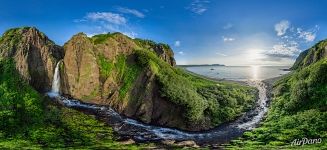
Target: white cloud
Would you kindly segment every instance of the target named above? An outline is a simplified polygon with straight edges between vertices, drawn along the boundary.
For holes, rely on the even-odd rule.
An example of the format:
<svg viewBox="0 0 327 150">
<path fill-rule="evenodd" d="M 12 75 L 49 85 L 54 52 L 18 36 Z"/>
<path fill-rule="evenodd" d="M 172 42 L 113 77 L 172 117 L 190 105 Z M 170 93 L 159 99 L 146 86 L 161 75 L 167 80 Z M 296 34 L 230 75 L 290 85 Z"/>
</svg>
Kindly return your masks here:
<svg viewBox="0 0 327 150">
<path fill-rule="evenodd" d="M 222 36 L 223 41 L 226 42 L 231 42 L 235 40 L 235 38 L 228 37 Z"/>
<path fill-rule="evenodd" d="M 295 56 L 300 52 L 299 45 L 298 43 L 293 41 L 294 42 L 286 43 L 280 43 L 273 46 L 272 50 L 271 50 L 266 53 L 268 56 L 281 57 L 293 57 Z"/>
<path fill-rule="evenodd" d="M 228 55 L 218 52 L 216 52 L 216 55 L 218 55 L 226 57 Z"/>
<path fill-rule="evenodd" d="M 121 14 L 109 12 L 89 12 L 81 19 L 75 19 L 74 21 L 75 23 L 79 23 L 85 25 L 84 32 L 89 36 L 93 36 L 98 34 L 102 34 L 110 32 L 119 32 L 128 36 L 132 38 L 136 38 L 137 34 L 134 30 L 133 32 L 133 27 L 128 24 L 128 20 Z"/>
<path fill-rule="evenodd" d="M 132 31 L 129 32 L 125 31 L 121 33 L 125 35 L 126 35 L 131 38 L 134 39 L 135 39 L 138 34 Z"/>
<path fill-rule="evenodd" d="M 317 25 L 313 28 L 312 28 L 305 30 L 301 28 L 298 28 L 294 26 L 291 26 L 290 22 L 286 20 L 281 21 L 275 25 L 275 30 L 276 30 L 279 42 L 278 44 L 273 45 L 272 49 L 265 52 L 265 54 L 271 58 L 278 60 L 282 58 L 290 58 L 288 59 L 294 58 L 301 52 L 302 44 L 309 43 L 307 42 L 312 42 L 315 40 L 318 29 L 319 31 L 319 26 Z"/>
<path fill-rule="evenodd" d="M 183 51 L 179 51 L 178 54 L 182 55 L 186 55 L 185 54 Z"/>
<path fill-rule="evenodd" d="M 110 12 L 90 12 L 92 13 L 87 13 L 87 16 L 86 14 L 85 19 L 93 21 L 104 21 L 110 23 L 117 24 L 119 25 L 126 24 L 127 20 L 126 18 L 119 14 L 114 13 Z"/>
<path fill-rule="evenodd" d="M 144 18 L 145 16 L 143 13 L 137 10 L 133 9 L 131 9 L 123 7 L 118 7 L 118 9 L 117 10 L 122 13 L 129 14 L 131 14 L 135 16 L 140 18 Z"/>
<path fill-rule="evenodd" d="M 181 44 L 181 42 L 177 40 L 178 41 L 175 41 L 174 45 L 175 47 L 179 47 Z"/>
<path fill-rule="evenodd" d="M 287 30 L 287 28 L 288 30 L 290 26 L 290 22 L 286 20 L 283 20 L 279 22 L 280 23 L 275 24 L 275 31 L 276 31 L 278 36 L 281 36 L 285 34 Z"/>
<path fill-rule="evenodd" d="M 207 4 L 211 2 L 208 0 L 193 0 L 188 7 L 185 8 L 193 12 L 194 13 L 201 15 L 202 14 L 206 11 L 207 11 Z"/>
<path fill-rule="evenodd" d="M 232 28 L 233 26 L 233 24 L 229 23 L 227 23 L 227 24 L 223 26 L 223 29 L 227 30 L 228 29 Z"/>
<path fill-rule="evenodd" d="M 311 29 L 312 30 L 305 31 L 301 28 L 297 28 L 298 37 L 303 39 L 304 40 L 306 41 L 304 42 L 311 42 L 315 40 L 317 31 L 319 30 L 319 26 L 316 25 L 315 28 Z"/>
</svg>

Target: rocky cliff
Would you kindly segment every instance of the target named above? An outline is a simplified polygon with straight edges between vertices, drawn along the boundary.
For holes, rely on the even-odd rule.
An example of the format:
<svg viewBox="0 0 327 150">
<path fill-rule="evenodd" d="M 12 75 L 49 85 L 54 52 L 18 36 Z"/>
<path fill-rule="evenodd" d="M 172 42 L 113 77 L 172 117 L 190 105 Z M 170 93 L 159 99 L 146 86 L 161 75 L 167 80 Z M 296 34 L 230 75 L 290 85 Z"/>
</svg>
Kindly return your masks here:
<svg viewBox="0 0 327 150">
<path fill-rule="evenodd" d="M 62 83 L 62 93 L 84 101 L 105 105 L 109 105 L 119 112 L 127 116 L 139 119 L 147 123 L 151 123 L 155 122 L 161 125 L 174 126 L 183 126 L 182 109 L 160 96 L 155 74 L 148 68 L 140 67 L 137 63 L 135 51 L 141 49 L 146 49 L 154 53 L 162 60 L 171 66 L 175 66 L 175 62 L 172 51 L 168 45 L 158 44 L 152 41 L 138 39 L 134 40 L 120 33 L 107 34 L 97 35 L 91 38 L 82 33 L 80 33 L 72 37 L 64 46 L 65 55 L 61 69 Z"/>
<path fill-rule="evenodd" d="M 150 40 L 133 39 L 120 33 L 112 33 L 96 35 L 92 37 L 88 37 L 83 33 L 79 33 L 75 35 L 61 47 L 56 45 L 43 34 L 34 28 L 27 27 L 8 30 L 0 39 L 0 53 L 1 58 L 11 58 L 15 59 L 16 67 L 27 82 L 40 91 L 49 91 L 50 89 L 54 71 L 56 64 L 61 60 L 60 66 L 61 86 L 60 92 L 64 95 L 78 99 L 86 102 L 110 106 L 123 115 L 148 123 L 164 126 L 173 127 L 185 130 L 196 131 L 208 129 L 227 121 L 234 119 L 252 107 L 255 102 L 257 91 L 252 88 L 230 83 L 209 81 L 187 73 L 181 69 L 175 67 L 176 63 L 174 57 L 174 53 L 167 44 L 157 43 Z"/>
<path fill-rule="evenodd" d="M 59 46 L 55 44 L 46 36 L 35 28 L 31 27 L 27 27 L 23 28 L 17 28 L 11 29 L 4 33 L 0 40 L 0 58 L 12 58 L 15 60 L 17 69 L 25 80 L 29 83 L 35 88 L 40 91 L 47 91 L 51 89 L 51 84 L 53 77 L 54 69 L 57 63 L 63 56 L 63 49 Z"/>
<path fill-rule="evenodd" d="M 319 61 L 320 60 L 327 57 L 327 40 L 325 40 L 318 42 L 318 43 L 309 49 L 302 52 L 296 60 L 296 61 L 292 67 L 290 68 L 293 70 L 297 70 L 295 69 L 306 67 L 304 66 L 309 66 L 309 65 Z"/>
</svg>

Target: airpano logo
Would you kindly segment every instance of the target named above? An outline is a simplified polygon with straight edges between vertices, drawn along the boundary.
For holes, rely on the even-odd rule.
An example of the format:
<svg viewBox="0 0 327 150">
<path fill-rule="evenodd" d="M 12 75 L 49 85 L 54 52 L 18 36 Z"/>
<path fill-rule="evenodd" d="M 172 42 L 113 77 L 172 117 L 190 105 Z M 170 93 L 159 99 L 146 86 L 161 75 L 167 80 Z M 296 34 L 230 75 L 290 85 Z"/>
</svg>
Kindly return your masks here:
<svg viewBox="0 0 327 150">
<path fill-rule="evenodd" d="M 318 144 L 322 143 L 322 139 L 321 138 L 315 139 L 301 138 L 303 139 L 296 139 L 291 142 L 291 146 L 303 146 L 307 144 L 309 145 L 312 144 Z"/>
</svg>

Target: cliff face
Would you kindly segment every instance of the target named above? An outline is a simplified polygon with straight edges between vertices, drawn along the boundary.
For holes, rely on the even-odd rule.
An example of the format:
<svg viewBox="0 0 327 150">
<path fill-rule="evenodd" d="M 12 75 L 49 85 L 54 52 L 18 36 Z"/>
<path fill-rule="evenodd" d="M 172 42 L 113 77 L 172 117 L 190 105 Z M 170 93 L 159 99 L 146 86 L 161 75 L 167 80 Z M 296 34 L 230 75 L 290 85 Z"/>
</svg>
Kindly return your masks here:
<svg viewBox="0 0 327 150">
<path fill-rule="evenodd" d="M 32 86 L 40 91 L 50 91 L 54 72 L 57 63 L 62 60 L 60 64 L 61 87 L 60 92 L 64 95 L 69 96 L 90 103 L 106 105 L 110 106 L 120 113 L 129 117 L 148 123 L 193 131 L 209 129 L 224 122 L 234 119 L 253 106 L 257 92 L 255 89 L 243 86 L 221 82 L 221 83 L 212 82 L 189 74 L 182 70 L 175 67 L 176 63 L 174 58 L 174 54 L 170 47 L 166 44 L 158 43 L 148 40 L 132 39 L 120 33 L 104 34 L 88 37 L 84 34 L 80 33 L 74 36 L 62 47 L 56 45 L 43 34 L 36 29 L 27 27 L 8 30 L 0 39 L 0 59 L 5 58 L 13 58 L 16 63 L 16 68 L 24 79 L 29 82 Z"/>
<path fill-rule="evenodd" d="M 62 83 L 63 85 L 61 89 L 64 94 L 68 94 L 76 98 L 84 99 L 84 96 L 91 95 L 92 92 L 94 92 L 94 95 L 98 95 L 98 88 L 100 84 L 99 81 L 99 69 L 97 65 L 96 55 L 95 54 L 93 45 L 91 41 L 83 34 L 78 34 L 69 41 L 64 45 L 65 52 L 65 56 L 63 60 L 63 66 L 61 71 L 63 71 L 62 76 Z"/>
<path fill-rule="evenodd" d="M 320 60 L 327 57 L 327 40 L 325 40 L 318 42 L 318 43 L 309 49 L 302 52 L 296 60 L 296 61 L 292 67 L 290 68 L 293 70 L 297 70 L 295 69 L 306 67 L 304 66 L 309 66 L 309 65 L 319 61 Z"/>
<path fill-rule="evenodd" d="M 141 68 L 136 62 L 135 50 L 140 49 L 147 49 L 153 52 L 162 60 L 171 66 L 175 66 L 175 61 L 173 57 L 173 53 L 169 46 L 139 39 L 134 40 L 122 34 L 118 33 L 98 35 L 91 38 L 82 33 L 80 33 L 72 37 L 64 46 L 65 55 L 61 69 L 61 91 L 62 93 L 87 102 L 95 103 L 105 105 L 109 105 L 119 112 L 127 116 L 139 119 L 147 123 L 155 123 L 175 127 L 180 127 L 185 126 L 182 114 L 182 109 L 160 96 L 155 74 L 148 68 Z M 145 42 L 151 42 L 151 45 L 146 45 Z"/>
<path fill-rule="evenodd" d="M 53 77 L 54 69 L 57 63 L 63 56 L 63 51 L 61 47 L 56 45 L 46 36 L 35 28 L 25 27 L 27 28 L 17 28 L 9 30 L 4 33 L 0 40 L 0 57 L 7 58 L 12 58 L 15 60 L 17 69 L 25 80 L 29 83 L 35 88 L 40 91 L 47 91 L 51 89 L 51 85 Z"/>
</svg>

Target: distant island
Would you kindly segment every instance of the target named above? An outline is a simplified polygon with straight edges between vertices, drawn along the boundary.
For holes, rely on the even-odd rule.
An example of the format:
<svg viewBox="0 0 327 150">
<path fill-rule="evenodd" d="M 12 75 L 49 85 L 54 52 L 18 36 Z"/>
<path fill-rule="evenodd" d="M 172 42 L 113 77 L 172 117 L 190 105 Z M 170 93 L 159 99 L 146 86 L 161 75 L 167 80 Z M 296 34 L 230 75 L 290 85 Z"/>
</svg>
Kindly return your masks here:
<svg viewBox="0 0 327 150">
<path fill-rule="evenodd" d="M 178 65 L 176 66 L 185 67 L 196 67 L 209 66 L 226 66 L 223 64 L 194 64 L 190 65 Z"/>
</svg>

